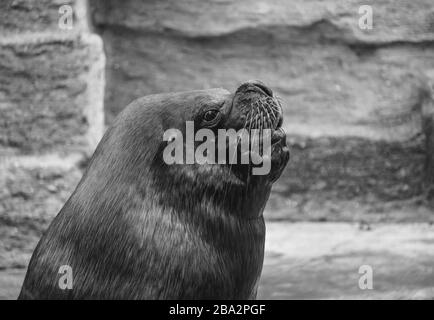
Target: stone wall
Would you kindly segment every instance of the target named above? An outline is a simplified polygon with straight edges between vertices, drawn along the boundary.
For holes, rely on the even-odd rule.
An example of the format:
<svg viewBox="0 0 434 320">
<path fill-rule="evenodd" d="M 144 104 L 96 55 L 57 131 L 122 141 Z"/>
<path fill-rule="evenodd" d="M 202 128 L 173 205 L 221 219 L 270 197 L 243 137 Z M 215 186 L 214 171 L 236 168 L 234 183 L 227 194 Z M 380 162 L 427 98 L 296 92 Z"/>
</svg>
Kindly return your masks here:
<svg viewBox="0 0 434 320">
<path fill-rule="evenodd" d="M 285 107 L 285 126 L 292 144 L 292 159 L 284 175 L 275 186 L 267 211 L 268 218 L 299 220 L 420 220 L 433 219 L 427 204 L 427 175 L 432 176 L 433 135 L 428 141 L 428 129 L 434 106 L 432 102 L 432 82 L 434 78 L 434 6 L 431 0 L 329 1 L 309 0 L 218 0 L 152 1 L 124 0 L 121 4 L 114 0 L 91 1 L 93 23 L 104 40 L 107 57 L 107 87 L 105 99 L 106 118 L 109 123 L 118 112 L 135 98 L 152 93 L 219 87 L 231 90 L 246 79 L 260 79 L 270 86 L 281 98 Z M 359 29 L 360 5 L 371 5 L 373 10 L 373 30 Z"/>
<path fill-rule="evenodd" d="M 61 1 L 47 0 L 41 1 L 15 0 L 0 2 L 0 225 L 0 268 L 26 266 L 28 257 L 40 235 L 68 198 L 82 175 L 83 165 L 102 136 L 104 127 L 103 119 L 104 73 L 105 59 L 102 40 L 98 35 L 90 33 L 87 22 L 87 2 L 82 0 Z M 59 8 L 65 4 L 70 5 L 74 13 L 72 30 L 59 28 Z"/>
<path fill-rule="evenodd" d="M 108 0 L 9 0 L 0 2 L 0 236 L 0 268 L 24 267 L 37 239 L 70 195 L 80 178 L 86 163 L 103 133 L 104 114 L 108 125 L 119 111 L 135 98 L 152 93 L 218 87 L 232 90 L 247 79 L 260 79 L 269 85 L 280 97 L 285 108 L 285 126 L 291 146 L 292 159 L 282 177 L 275 186 L 266 211 L 267 218 L 288 220 L 411 221 L 434 220 L 429 203 L 434 179 L 434 107 L 432 93 L 434 74 L 434 7 L 431 0 L 362 1 L 276 0 L 174 0 L 170 1 Z M 373 5 L 373 30 L 360 30 L 358 7 Z M 59 7 L 70 4 L 74 12 L 73 29 L 59 29 Z"/>
</svg>

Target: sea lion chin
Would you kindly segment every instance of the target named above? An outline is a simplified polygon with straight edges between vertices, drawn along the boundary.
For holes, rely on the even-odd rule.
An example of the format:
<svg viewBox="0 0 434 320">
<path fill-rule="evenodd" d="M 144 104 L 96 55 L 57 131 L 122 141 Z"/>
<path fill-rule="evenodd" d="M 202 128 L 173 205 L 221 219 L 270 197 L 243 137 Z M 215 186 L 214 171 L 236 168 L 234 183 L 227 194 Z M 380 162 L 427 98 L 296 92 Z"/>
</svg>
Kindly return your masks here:
<svg viewBox="0 0 434 320">
<path fill-rule="evenodd" d="M 262 214 L 273 183 L 280 175 L 289 160 L 289 154 L 282 126 L 282 110 L 280 104 L 268 87 L 256 80 L 243 83 L 234 93 L 221 89 L 215 89 L 146 96 L 134 101 L 118 116 L 99 144 L 80 183 L 39 242 L 31 259 L 19 299 L 251 299 L 256 297 L 257 286 L 262 268 L 264 252 L 265 226 Z M 270 129 L 272 133 L 271 171 L 265 175 L 251 175 L 252 164 L 167 164 L 162 157 L 167 142 L 163 139 L 164 131 L 175 128 L 185 133 L 186 121 L 193 121 L 196 129 Z M 71 289 L 61 289 L 58 284 L 60 266 L 70 266 L 73 282 Z"/>
</svg>

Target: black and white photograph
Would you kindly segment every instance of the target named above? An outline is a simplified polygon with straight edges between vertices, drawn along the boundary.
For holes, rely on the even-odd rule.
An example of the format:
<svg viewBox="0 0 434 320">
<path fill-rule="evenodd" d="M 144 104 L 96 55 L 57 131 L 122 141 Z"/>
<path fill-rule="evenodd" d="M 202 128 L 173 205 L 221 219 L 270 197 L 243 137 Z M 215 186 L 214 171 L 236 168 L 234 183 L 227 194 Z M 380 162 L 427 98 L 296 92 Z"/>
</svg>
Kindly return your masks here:
<svg viewBox="0 0 434 320">
<path fill-rule="evenodd" d="M 434 300 L 434 0 L 0 0 L 0 300 L 164 300 L 169 304 L 161 305 L 162 316 L 199 318 L 235 315 L 263 317 L 273 308 L 273 300 Z"/>
</svg>

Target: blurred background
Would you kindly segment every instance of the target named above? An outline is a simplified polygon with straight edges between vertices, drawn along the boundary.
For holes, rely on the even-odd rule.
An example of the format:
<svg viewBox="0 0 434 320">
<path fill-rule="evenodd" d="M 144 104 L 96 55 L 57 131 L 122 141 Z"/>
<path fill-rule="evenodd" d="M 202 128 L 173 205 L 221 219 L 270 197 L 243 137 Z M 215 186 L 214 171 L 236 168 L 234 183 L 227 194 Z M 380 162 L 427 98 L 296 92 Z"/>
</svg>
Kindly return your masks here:
<svg viewBox="0 0 434 320">
<path fill-rule="evenodd" d="M 256 78 L 270 86 L 283 102 L 286 131 L 291 148 L 291 161 L 275 186 L 266 209 L 267 229 L 266 255 L 258 298 L 267 299 L 363 299 L 434 298 L 434 94 L 434 2 L 430 0 L 207 0 L 105 0 L 2 0 L 0 4 L 0 299 L 17 298 L 29 259 L 37 241 L 74 189 L 94 149 L 113 118 L 132 100 L 153 93 L 221 87 L 233 91 L 241 82 Z M 372 269 L 373 286 L 361 286 L 362 265 Z"/>
</svg>

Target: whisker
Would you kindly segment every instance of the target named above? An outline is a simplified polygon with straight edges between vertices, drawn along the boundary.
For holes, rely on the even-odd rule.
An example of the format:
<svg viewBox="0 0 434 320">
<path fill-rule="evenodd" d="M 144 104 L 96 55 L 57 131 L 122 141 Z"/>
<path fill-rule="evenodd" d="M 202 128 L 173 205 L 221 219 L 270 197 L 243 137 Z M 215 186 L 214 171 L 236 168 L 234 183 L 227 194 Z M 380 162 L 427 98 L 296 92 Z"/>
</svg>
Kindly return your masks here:
<svg viewBox="0 0 434 320">
<path fill-rule="evenodd" d="M 280 112 L 279 108 L 275 105 L 277 104 L 272 103 L 268 105 L 270 106 L 269 107 L 274 110 L 278 112 Z"/>
<path fill-rule="evenodd" d="M 246 193 L 245 197 L 246 196 L 247 197 L 249 187 L 251 178 L 251 161 L 250 156 L 251 158 L 251 152 L 250 154 L 253 144 L 254 139 L 253 142 L 251 136 L 254 115 L 257 123 L 257 118 L 255 114 L 255 113 L 259 107 L 260 106 L 256 103 L 254 104 L 254 108 L 250 111 L 252 116 L 251 117 L 249 125 L 248 133 L 249 135 L 249 157 L 247 174 L 246 187 L 245 191 Z"/>
<path fill-rule="evenodd" d="M 267 115 L 267 119 L 270 125 L 270 127 L 273 127 L 273 129 L 276 124 L 277 126 L 276 121 L 276 117 L 272 111 L 267 108 L 264 108 L 265 111 Z M 272 120 L 271 118 L 272 116 Z"/>
</svg>

